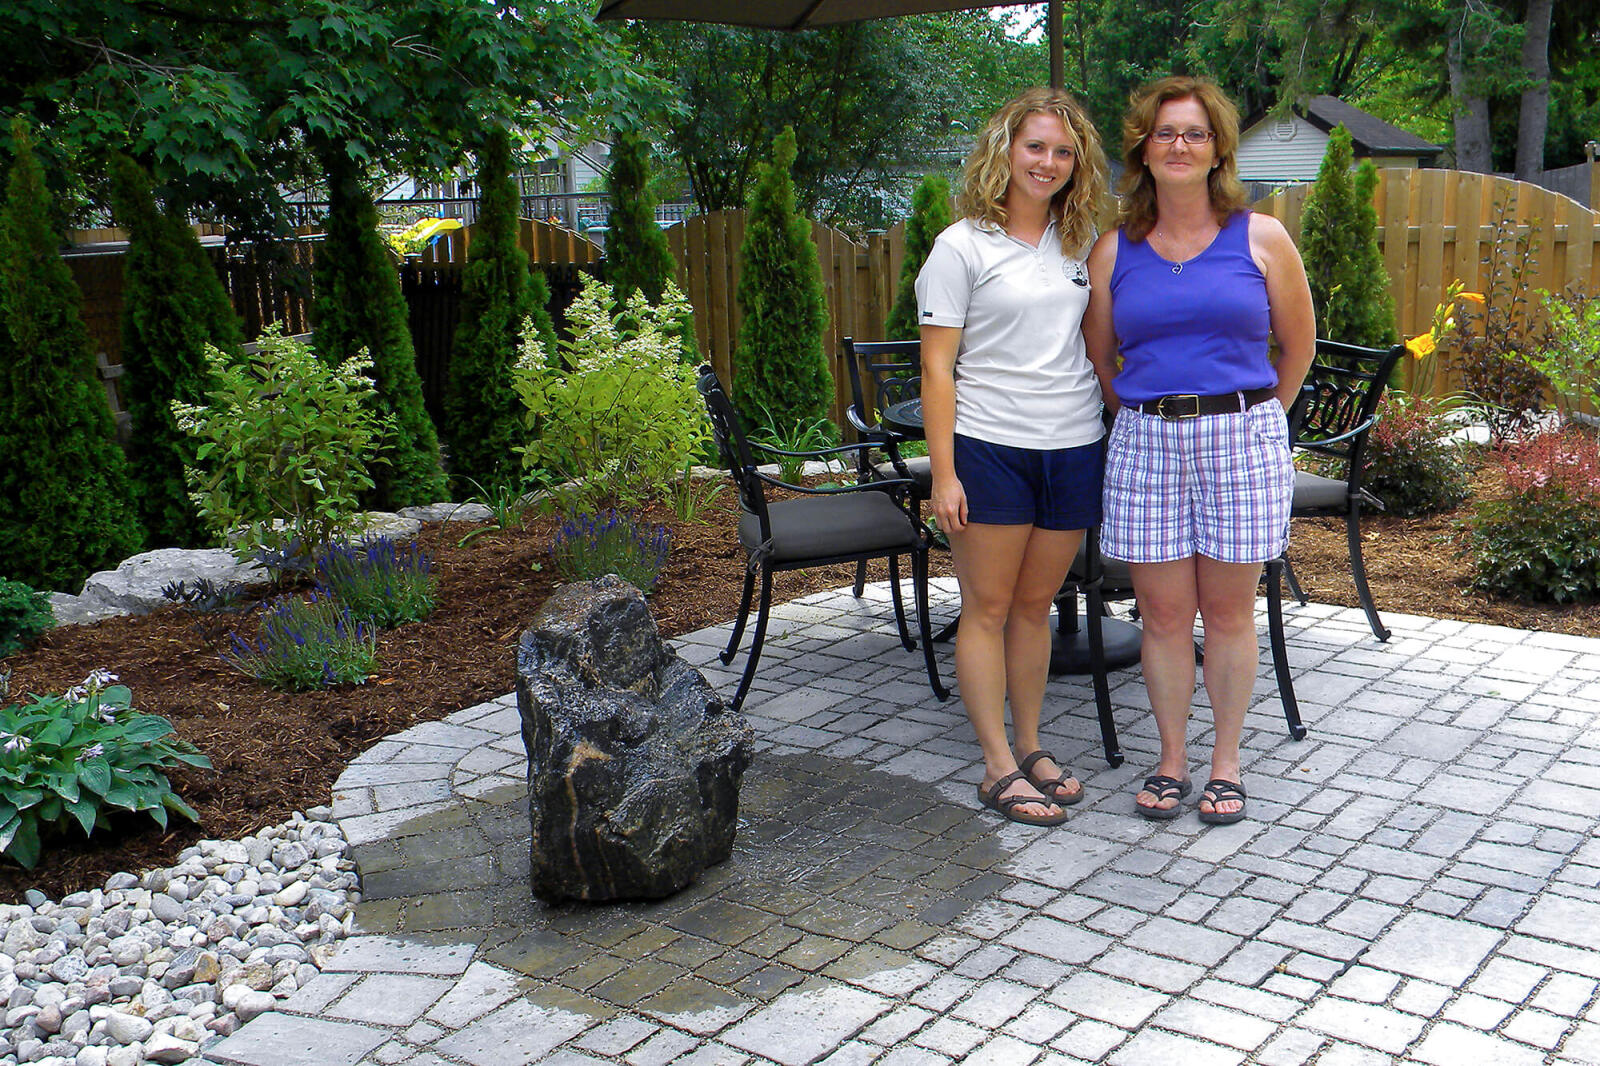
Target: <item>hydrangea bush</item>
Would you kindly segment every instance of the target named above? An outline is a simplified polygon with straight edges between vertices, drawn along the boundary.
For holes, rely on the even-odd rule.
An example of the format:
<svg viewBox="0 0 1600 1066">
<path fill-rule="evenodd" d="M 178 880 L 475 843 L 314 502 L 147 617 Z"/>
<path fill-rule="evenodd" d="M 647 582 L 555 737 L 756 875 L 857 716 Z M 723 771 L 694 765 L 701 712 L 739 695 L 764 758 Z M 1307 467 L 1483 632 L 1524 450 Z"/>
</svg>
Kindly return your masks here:
<svg viewBox="0 0 1600 1066">
<path fill-rule="evenodd" d="M 609 500 L 632 506 L 659 496 L 686 461 L 699 455 L 710 433 L 691 367 L 682 362 L 678 325 L 689 305 L 670 282 L 659 305 L 651 305 L 639 292 L 630 297 L 621 312 L 612 314 L 612 289 L 590 276 L 567 313 L 573 337 L 547 352 L 531 326 L 524 331 L 523 349 L 512 378 L 532 433 L 522 451 L 525 467 L 550 482 L 581 481 L 574 503 L 592 507 Z"/>
<path fill-rule="evenodd" d="M 178 427 L 198 441 L 195 466 L 185 470 L 201 517 L 218 536 L 237 536 L 233 549 L 242 561 L 265 556 L 307 556 L 350 525 L 361 511 L 360 494 L 373 488 L 370 466 L 392 424 L 375 413 L 376 393 L 365 354 L 330 367 L 305 344 L 283 334 L 276 323 L 262 335 L 256 353 L 233 357 L 208 346 L 207 362 L 216 383 L 205 406 L 173 402 Z"/>
</svg>

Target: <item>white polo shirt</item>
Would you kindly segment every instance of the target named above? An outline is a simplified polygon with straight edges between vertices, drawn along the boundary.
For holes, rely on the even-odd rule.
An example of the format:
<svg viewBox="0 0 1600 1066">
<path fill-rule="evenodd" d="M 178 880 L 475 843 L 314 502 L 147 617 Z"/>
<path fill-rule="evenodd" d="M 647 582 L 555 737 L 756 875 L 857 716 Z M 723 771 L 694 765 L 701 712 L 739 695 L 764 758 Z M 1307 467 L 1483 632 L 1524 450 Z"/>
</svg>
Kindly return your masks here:
<svg viewBox="0 0 1600 1066">
<path fill-rule="evenodd" d="M 916 281 L 920 323 L 963 329 L 955 369 L 957 433 L 991 443 L 1040 450 L 1082 446 L 1102 437 L 1100 387 L 1087 357 L 1080 327 L 1090 294 L 1085 260 L 1063 255 L 1056 225 L 1052 220 L 1036 248 L 991 226 L 962 218 L 940 234 Z"/>
</svg>

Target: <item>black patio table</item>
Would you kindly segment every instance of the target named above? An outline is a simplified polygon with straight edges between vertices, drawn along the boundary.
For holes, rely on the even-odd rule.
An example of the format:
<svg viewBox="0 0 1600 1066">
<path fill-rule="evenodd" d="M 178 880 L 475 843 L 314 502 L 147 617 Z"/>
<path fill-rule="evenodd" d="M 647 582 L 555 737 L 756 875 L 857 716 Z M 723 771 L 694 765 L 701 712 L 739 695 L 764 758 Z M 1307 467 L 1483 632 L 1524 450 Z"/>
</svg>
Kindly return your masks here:
<svg viewBox="0 0 1600 1066">
<path fill-rule="evenodd" d="M 1067 618 L 1058 610 L 1059 623 L 1053 638 L 1050 670 L 1051 674 L 1081 674 L 1091 672 L 1092 668 L 1086 629 L 1075 624 L 1067 628 Z M 1113 617 L 1105 617 L 1101 624 L 1105 664 L 1109 670 L 1129 665 L 1139 660 L 1143 632 L 1137 624 Z M 879 415 L 880 426 L 906 439 L 924 439 L 924 427 L 921 397 L 916 397 L 885 406 Z M 1091 530 L 1085 536 L 1094 537 L 1098 531 Z"/>
</svg>

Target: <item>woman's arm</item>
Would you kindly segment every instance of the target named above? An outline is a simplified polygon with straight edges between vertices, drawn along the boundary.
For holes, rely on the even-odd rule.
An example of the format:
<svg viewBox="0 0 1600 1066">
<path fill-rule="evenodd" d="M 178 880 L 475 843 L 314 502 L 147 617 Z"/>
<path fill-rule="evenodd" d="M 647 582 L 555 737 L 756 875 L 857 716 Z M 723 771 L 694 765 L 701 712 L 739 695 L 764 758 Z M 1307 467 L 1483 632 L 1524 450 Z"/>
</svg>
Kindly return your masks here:
<svg viewBox="0 0 1600 1066">
<path fill-rule="evenodd" d="M 1118 371 L 1118 347 L 1113 324 L 1110 284 L 1117 253 L 1117 232 L 1113 230 L 1100 236 L 1090 254 L 1088 264 L 1091 286 L 1090 301 L 1081 325 L 1088 357 L 1098 378 L 1104 402 L 1109 412 L 1115 414 L 1121 405 L 1111 384 Z"/>
<path fill-rule="evenodd" d="M 1249 236 L 1252 254 L 1265 277 L 1272 334 L 1277 339 L 1279 354 L 1275 366 L 1278 377 L 1277 396 L 1286 411 L 1294 404 L 1315 352 L 1315 317 L 1309 286 L 1300 254 L 1282 223 L 1274 217 L 1257 213 L 1250 216 Z"/>
<path fill-rule="evenodd" d="M 953 445 L 955 410 L 954 368 L 962 334 L 962 328 L 924 325 L 920 328 L 921 346 L 921 394 L 925 436 L 928 448 L 932 478 L 931 510 L 945 533 L 962 531 L 966 523 L 967 511 L 964 489 L 953 470 Z"/>
</svg>

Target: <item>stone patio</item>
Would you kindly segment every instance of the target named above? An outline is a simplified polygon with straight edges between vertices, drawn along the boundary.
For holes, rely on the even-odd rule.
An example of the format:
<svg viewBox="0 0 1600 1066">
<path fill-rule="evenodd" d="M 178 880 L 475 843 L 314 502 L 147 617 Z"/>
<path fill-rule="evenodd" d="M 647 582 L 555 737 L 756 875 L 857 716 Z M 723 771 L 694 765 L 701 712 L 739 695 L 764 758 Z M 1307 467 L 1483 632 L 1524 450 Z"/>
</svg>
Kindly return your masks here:
<svg viewBox="0 0 1600 1066">
<path fill-rule="evenodd" d="M 1235 826 L 1148 822 L 1132 814 L 1132 792 L 1159 750 L 1136 669 L 1112 675 L 1126 765 L 1105 767 L 1086 678 L 1051 682 L 1044 739 L 1084 780 L 1088 799 L 1061 828 L 1015 827 L 978 808 L 976 749 L 957 700 L 938 704 L 922 680 L 920 655 L 899 648 L 882 585 L 858 602 L 843 589 L 779 607 L 747 710 L 761 745 L 745 784 L 735 856 L 677 897 L 653 904 L 547 907 L 529 897 L 523 748 L 511 695 L 379 742 L 340 777 L 333 803 L 364 877 L 359 934 L 283 1010 L 262 1015 L 205 1052 L 213 1066 L 656 1064 L 1151 1064 L 1600 1063 L 1600 711 L 1600 641 L 1390 614 L 1391 642 L 1375 643 L 1359 611 L 1315 606 L 1287 609 L 1296 685 L 1310 738 L 1290 741 L 1266 664 L 1243 738 L 1250 818 Z M 730 693 L 737 676 L 716 662 L 727 626 L 684 637 L 679 650 Z M 947 580 L 935 591 L 936 616 L 954 612 L 954 588 Z M 1201 709 L 1197 752 L 1209 741 Z"/>
</svg>

